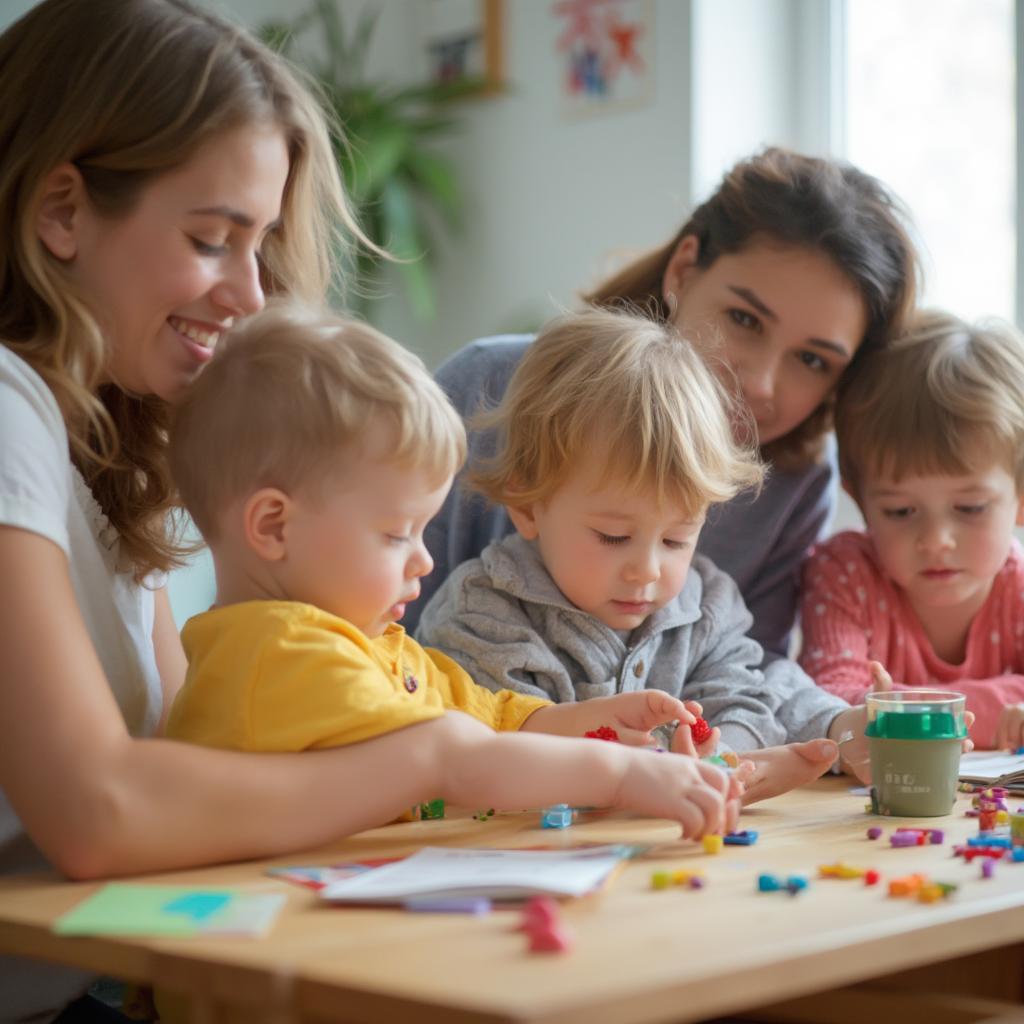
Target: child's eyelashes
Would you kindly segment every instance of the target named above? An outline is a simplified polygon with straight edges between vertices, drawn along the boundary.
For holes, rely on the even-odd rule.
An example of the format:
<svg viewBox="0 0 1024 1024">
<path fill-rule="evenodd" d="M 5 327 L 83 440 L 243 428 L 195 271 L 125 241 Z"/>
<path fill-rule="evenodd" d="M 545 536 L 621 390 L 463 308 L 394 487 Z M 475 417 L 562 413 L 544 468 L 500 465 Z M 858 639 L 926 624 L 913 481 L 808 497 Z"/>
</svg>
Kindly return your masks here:
<svg viewBox="0 0 1024 1024">
<path fill-rule="evenodd" d="M 988 503 L 981 503 L 977 504 L 969 504 L 957 505 L 953 507 L 955 514 L 966 517 L 974 517 L 982 515 L 988 508 Z M 882 508 L 882 514 L 887 518 L 897 520 L 906 520 L 915 514 L 917 510 L 912 505 L 895 508 Z"/>
<path fill-rule="evenodd" d="M 624 544 L 631 540 L 631 535 L 615 535 L 606 533 L 598 530 L 593 531 L 601 544 L 612 546 Z M 685 550 L 688 546 L 690 542 L 667 538 L 664 538 L 662 542 L 667 549 L 674 551 Z"/>
<path fill-rule="evenodd" d="M 406 535 L 390 534 L 386 534 L 386 539 L 393 545 L 398 546 L 406 544 L 410 542 L 412 536 Z"/>
</svg>

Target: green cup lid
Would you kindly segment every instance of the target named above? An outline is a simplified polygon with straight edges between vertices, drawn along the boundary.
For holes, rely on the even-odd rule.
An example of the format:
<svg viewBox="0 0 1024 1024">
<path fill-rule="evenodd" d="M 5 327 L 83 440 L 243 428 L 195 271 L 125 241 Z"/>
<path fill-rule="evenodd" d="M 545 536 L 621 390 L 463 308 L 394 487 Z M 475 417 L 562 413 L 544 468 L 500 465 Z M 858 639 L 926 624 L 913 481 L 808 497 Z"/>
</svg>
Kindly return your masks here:
<svg viewBox="0 0 1024 1024">
<path fill-rule="evenodd" d="M 968 735 L 961 716 L 945 711 L 880 711 L 874 719 L 868 722 L 864 734 L 869 737 L 904 740 L 938 740 L 961 739 Z"/>
</svg>

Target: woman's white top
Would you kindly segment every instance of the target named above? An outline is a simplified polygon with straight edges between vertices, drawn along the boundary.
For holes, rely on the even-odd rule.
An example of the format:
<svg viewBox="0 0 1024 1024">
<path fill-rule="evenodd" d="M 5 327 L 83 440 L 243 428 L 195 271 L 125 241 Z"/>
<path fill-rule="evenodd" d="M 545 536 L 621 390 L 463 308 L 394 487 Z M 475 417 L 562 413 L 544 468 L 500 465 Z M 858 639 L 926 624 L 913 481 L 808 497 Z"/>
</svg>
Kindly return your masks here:
<svg viewBox="0 0 1024 1024">
<path fill-rule="evenodd" d="M 156 575 L 144 585 L 136 584 L 130 567 L 119 560 L 119 538 L 69 457 L 68 435 L 54 396 L 42 378 L 11 350 L 0 344 L 0 525 L 28 530 L 49 539 L 65 553 L 80 612 L 129 732 L 134 736 L 152 735 L 161 714 L 162 694 L 153 645 L 154 590 L 165 582 Z M 82 993 L 92 979 L 88 974 L 33 961 L 0 956 L 0 1021 L 49 1021 L 65 1003 Z M 25 831 L 0 786 L 0 876 L 50 867 Z M 19 686 L 19 680 L 9 675 L 0 652 L 0 686 Z M 77 684 L 73 676 L 64 681 L 69 689 Z"/>
</svg>

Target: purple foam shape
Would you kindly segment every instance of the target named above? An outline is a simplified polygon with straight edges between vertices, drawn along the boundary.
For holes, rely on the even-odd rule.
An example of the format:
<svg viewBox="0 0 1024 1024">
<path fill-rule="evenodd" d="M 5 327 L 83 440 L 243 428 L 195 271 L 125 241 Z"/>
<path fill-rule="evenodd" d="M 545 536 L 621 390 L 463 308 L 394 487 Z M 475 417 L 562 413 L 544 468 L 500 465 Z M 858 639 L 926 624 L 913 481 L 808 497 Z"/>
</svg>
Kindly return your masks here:
<svg viewBox="0 0 1024 1024">
<path fill-rule="evenodd" d="M 890 843 L 892 847 L 909 847 L 918 845 L 916 834 L 911 832 L 895 832 L 890 837 Z"/>
<path fill-rule="evenodd" d="M 491 900 L 484 898 L 457 898 L 413 897 L 404 901 L 403 906 L 407 911 L 429 913 L 444 913 L 469 914 L 478 916 L 490 913 L 492 908 Z"/>
<path fill-rule="evenodd" d="M 867 839 L 874 840 L 880 838 L 883 832 L 882 828 L 874 826 L 867 829 Z"/>
<path fill-rule="evenodd" d="M 982 866 L 982 877 L 986 879 L 990 879 L 994 876 L 995 868 L 995 859 L 993 858 L 987 857 L 983 859 Z"/>
</svg>

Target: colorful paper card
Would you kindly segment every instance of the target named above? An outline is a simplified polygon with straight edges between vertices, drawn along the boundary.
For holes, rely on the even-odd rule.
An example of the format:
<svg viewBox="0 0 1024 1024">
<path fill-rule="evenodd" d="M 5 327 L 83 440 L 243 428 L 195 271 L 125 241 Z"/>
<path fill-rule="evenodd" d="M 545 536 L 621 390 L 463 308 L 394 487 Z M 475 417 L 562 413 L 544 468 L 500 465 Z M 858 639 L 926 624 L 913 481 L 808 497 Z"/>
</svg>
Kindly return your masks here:
<svg viewBox="0 0 1024 1024">
<path fill-rule="evenodd" d="M 284 893 L 244 893 L 239 891 L 128 883 L 109 883 L 56 920 L 53 926 L 55 933 L 66 935 L 141 935 L 183 937 L 199 934 L 260 935 L 267 930 L 286 901 Z"/>
</svg>

